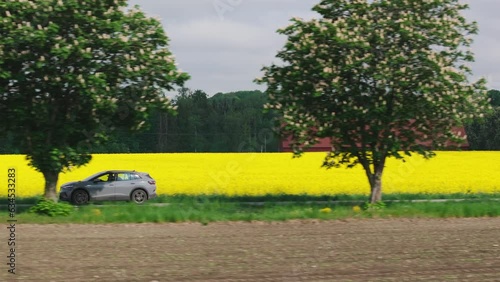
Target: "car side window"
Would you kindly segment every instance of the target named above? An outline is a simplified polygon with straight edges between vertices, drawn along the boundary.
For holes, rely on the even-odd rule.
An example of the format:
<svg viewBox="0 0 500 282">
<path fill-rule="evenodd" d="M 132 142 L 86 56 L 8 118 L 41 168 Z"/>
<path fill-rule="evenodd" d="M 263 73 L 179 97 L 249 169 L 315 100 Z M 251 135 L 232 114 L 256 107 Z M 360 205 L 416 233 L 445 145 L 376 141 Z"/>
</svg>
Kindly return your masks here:
<svg viewBox="0 0 500 282">
<path fill-rule="evenodd" d="M 110 181 L 109 179 L 111 175 L 112 174 L 107 173 L 102 175 L 101 175 L 93 179 L 94 182 L 105 182 Z"/>
<path fill-rule="evenodd" d="M 131 174 L 130 176 L 131 180 L 141 179 L 141 177 L 137 174 Z"/>
<path fill-rule="evenodd" d="M 111 182 L 116 180 L 115 174 L 111 173 L 108 174 L 107 182 Z"/>
<path fill-rule="evenodd" d="M 120 181 L 126 181 L 130 180 L 130 177 L 128 173 L 118 173 L 117 176 L 117 180 Z"/>
</svg>

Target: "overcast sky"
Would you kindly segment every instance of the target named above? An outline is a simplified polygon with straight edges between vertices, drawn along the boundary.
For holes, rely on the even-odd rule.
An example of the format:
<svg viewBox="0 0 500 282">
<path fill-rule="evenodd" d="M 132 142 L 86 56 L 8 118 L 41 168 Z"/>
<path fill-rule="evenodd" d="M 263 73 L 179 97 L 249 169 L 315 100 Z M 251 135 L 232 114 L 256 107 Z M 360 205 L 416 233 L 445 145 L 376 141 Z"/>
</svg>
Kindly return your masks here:
<svg viewBox="0 0 500 282">
<path fill-rule="evenodd" d="M 170 39 L 170 47 L 176 58 L 179 68 L 192 76 L 185 86 L 194 90 L 201 89 L 211 96 L 215 93 L 257 89 L 264 90 L 264 86 L 253 84 L 253 79 L 261 75 L 261 67 L 276 61 L 275 56 L 278 50 L 284 45 L 286 38 L 276 33 L 277 29 L 288 25 L 289 19 L 295 16 L 309 19 L 318 15 L 310 10 L 320 0 L 128 0 L 131 5 L 139 5 L 148 15 L 160 18 Z M 473 48 L 476 60 L 472 67 L 475 76 L 487 78 L 489 88 L 500 89 L 500 18 L 500 0 L 465 0 L 471 7 L 466 13 L 468 19 L 478 21 L 480 32 L 474 38 Z"/>
</svg>

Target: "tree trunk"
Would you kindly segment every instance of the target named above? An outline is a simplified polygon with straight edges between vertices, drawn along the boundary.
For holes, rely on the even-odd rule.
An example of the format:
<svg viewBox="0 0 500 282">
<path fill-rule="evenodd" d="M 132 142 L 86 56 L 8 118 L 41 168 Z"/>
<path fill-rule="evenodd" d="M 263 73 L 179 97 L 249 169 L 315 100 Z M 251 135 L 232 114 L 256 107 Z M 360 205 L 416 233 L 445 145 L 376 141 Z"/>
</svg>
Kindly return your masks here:
<svg viewBox="0 0 500 282">
<path fill-rule="evenodd" d="M 56 191 L 59 173 L 51 172 L 43 172 L 43 173 L 45 180 L 45 187 L 44 196 L 46 199 L 50 199 L 56 202 L 57 202 L 58 198 Z"/>
<path fill-rule="evenodd" d="M 370 182 L 371 190 L 370 199 L 370 203 L 374 203 L 378 202 L 382 200 L 382 182 L 381 180 L 382 172 L 374 172 L 376 173 L 372 175 Z"/>
</svg>

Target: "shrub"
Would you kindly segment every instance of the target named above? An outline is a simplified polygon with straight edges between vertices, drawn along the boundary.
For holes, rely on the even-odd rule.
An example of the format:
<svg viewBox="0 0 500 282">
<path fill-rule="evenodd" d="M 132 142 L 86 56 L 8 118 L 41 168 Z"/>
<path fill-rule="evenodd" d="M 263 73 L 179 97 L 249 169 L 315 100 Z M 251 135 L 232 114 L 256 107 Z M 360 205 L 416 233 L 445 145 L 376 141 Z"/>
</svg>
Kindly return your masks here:
<svg viewBox="0 0 500 282">
<path fill-rule="evenodd" d="M 53 217 L 54 216 L 66 216 L 72 213 L 74 209 L 73 206 L 70 205 L 66 203 L 57 203 L 52 200 L 43 198 L 41 198 L 36 205 L 30 208 L 29 212 L 34 213 L 36 213 L 40 215 L 45 215 Z"/>
<path fill-rule="evenodd" d="M 362 205 L 361 209 L 365 210 L 366 211 L 381 210 L 386 208 L 386 204 L 384 202 L 380 201 L 379 201 L 375 203 L 366 202 Z"/>
</svg>

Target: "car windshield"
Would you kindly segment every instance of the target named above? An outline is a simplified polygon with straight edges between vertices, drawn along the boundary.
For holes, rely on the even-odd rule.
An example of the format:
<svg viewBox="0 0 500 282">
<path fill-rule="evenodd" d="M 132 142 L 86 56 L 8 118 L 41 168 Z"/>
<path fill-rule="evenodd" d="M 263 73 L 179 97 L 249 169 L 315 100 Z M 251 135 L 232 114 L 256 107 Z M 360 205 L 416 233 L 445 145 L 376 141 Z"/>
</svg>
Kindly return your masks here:
<svg viewBox="0 0 500 282">
<path fill-rule="evenodd" d="M 105 172 L 100 172 L 96 173 L 82 180 L 85 181 L 89 181 L 98 176 L 107 173 Z"/>
</svg>

